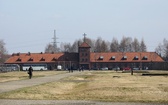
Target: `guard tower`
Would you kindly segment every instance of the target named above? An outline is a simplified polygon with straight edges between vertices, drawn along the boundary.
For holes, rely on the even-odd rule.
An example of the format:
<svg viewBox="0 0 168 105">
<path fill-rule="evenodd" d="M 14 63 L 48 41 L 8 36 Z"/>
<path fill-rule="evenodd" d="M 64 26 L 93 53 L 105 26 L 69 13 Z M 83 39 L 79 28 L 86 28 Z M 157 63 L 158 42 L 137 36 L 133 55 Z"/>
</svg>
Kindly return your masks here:
<svg viewBox="0 0 168 105">
<path fill-rule="evenodd" d="M 86 34 L 85 33 L 83 34 L 84 38 L 83 40 L 84 40 L 82 44 L 80 45 L 78 49 L 80 50 L 78 50 L 79 52 L 79 68 L 88 69 L 90 69 L 90 48 L 91 48 L 86 42 Z"/>
</svg>

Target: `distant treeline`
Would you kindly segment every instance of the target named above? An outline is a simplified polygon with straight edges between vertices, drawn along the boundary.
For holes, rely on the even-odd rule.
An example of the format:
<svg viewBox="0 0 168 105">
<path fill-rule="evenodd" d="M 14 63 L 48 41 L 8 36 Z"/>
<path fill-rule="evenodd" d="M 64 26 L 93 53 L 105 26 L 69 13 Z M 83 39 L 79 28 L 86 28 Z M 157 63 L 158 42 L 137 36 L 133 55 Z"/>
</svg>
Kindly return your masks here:
<svg viewBox="0 0 168 105">
<path fill-rule="evenodd" d="M 91 52 L 145 52 L 147 51 L 147 47 L 143 39 L 140 42 L 137 38 L 125 37 L 122 38 L 121 41 L 118 41 L 115 37 L 114 39 L 113 37 L 111 42 L 103 40 L 101 37 L 98 37 L 96 40 L 88 38 L 85 38 L 86 43 L 88 43 L 91 47 Z M 78 52 L 78 45 L 80 45 L 83 41 L 85 39 L 81 39 L 74 41 L 74 43 L 73 44 L 69 43 L 61 43 L 59 48 L 58 46 L 56 49 L 57 52 Z M 52 44 L 48 44 L 45 49 L 45 52 L 54 52 L 54 48 Z"/>
</svg>

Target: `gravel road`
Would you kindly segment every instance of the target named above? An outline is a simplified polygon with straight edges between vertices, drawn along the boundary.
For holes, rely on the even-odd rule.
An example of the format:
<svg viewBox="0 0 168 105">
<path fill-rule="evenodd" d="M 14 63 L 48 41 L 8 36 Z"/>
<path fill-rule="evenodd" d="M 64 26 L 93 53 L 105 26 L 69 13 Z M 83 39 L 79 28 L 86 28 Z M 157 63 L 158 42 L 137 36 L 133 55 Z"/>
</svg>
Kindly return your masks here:
<svg viewBox="0 0 168 105">
<path fill-rule="evenodd" d="M 148 103 L 135 103 L 119 102 L 102 102 L 92 101 L 76 100 L 12 100 L 4 99 L 0 99 L 0 105 L 168 105 L 168 104 L 164 104 Z"/>
</svg>

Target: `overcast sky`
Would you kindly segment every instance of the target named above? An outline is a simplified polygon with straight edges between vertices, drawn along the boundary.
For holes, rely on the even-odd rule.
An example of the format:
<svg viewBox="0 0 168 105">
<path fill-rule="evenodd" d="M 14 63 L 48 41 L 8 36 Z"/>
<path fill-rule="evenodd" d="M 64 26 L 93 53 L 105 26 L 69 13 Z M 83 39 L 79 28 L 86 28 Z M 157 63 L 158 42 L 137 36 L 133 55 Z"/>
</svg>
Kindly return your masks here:
<svg viewBox="0 0 168 105">
<path fill-rule="evenodd" d="M 95 39 L 101 36 L 103 40 L 111 41 L 113 37 L 117 38 L 120 41 L 123 36 L 142 39 L 143 37 L 149 51 L 154 51 L 157 45 L 162 42 L 164 38 L 168 39 L 168 0 L 0 0 L 0 39 L 3 39 L 6 44 L 7 49 L 9 54 L 20 52 L 22 53 L 29 52 L 43 52 L 47 44 L 53 41 L 54 29 L 56 30 L 56 34 L 59 39 L 56 41 L 60 42 L 68 42 L 72 43 L 77 39 L 83 38 L 82 34 L 86 33 L 88 38 Z"/>
</svg>

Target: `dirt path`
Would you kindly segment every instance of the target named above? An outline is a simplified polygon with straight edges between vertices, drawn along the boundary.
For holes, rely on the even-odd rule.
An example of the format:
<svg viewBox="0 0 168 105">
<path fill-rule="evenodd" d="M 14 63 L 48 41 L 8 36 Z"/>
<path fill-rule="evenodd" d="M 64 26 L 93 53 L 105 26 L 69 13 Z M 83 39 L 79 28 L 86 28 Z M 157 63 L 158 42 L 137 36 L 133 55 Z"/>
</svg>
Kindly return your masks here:
<svg viewBox="0 0 168 105">
<path fill-rule="evenodd" d="M 33 86 L 38 85 L 49 82 L 57 81 L 63 78 L 74 75 L 81 73 L 81 72 L 68 73 L 68 72 L 64 74 L 60 74 L 51 76 L 47 76 L 43 77 L 35 78 L 24 80 L 13 81 L 0 83 L 0 93 L 6 92 L 14 90 L 21 88 Z"/>
</svg>

